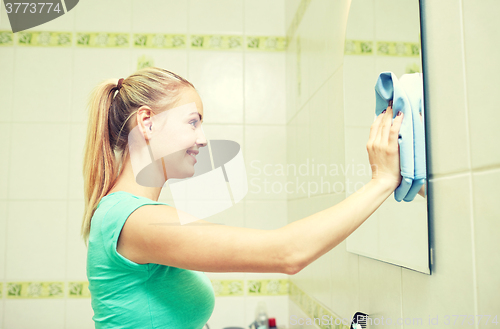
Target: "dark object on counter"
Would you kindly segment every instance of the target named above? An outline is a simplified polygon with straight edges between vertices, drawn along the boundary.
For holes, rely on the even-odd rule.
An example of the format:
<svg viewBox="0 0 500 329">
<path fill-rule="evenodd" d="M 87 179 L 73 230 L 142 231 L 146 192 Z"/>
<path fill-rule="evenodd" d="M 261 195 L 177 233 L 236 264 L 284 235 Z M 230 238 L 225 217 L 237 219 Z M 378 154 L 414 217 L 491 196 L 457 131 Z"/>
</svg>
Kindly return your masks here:
<svg viewBox="0 0 500 329">
<path fill-rule="evenodd" d="M 368 316 L 369 315 L 361 312 L 356 312 L 354 315 L 352 320 L 351 323 L 350 329 L 365 329 L 366 327 L 366 319 Z"/>
</svg>

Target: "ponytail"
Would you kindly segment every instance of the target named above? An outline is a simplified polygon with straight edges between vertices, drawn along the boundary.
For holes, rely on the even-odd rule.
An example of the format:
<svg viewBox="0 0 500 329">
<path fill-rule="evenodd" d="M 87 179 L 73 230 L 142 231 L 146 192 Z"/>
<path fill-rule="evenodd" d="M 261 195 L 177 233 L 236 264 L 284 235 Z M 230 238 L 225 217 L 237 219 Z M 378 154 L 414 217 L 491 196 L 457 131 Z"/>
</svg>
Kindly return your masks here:
<svg viewBox="0 0 500 329">
<path fill-rule="evenodd" d="M 148 67 L 140 70 L 123 80 L 121 87 L 117 88 L 118 79 L 107 79 L 97 85 L 91 92 L 88 104 L 88 123 L 83 162 L 84 195 L 85 203 L 81 234 L 87 247 L 90 231 L 91 219 L 100 201 L 113 187 L 124 166 L 124 162 L 128 156 L 128 135 L 134 126 L 134 120 L 129 120 L 140 106 L 146 105 L 161 112 L 170 108 L 178 101 L 182 87 L 194 87 L 190 82 L 171 72 L 160 68 Z"/>
</svg>

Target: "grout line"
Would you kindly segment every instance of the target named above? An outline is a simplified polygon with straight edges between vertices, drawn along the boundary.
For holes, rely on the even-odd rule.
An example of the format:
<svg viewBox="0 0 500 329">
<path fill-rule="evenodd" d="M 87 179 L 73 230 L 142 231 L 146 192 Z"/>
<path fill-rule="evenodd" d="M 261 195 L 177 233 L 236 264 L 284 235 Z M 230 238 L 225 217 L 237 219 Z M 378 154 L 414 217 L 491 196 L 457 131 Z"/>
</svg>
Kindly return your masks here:
<svg viewBox="0 0 500 329">
<path fill-rule="evenodd" d="M 473 198 L 474 196 L 474 187 L 472 177 L 472 163 L 471 152 L 470 127 L 469 112 L 466 75 L 465 43 L 464 22 L 464 7 L 463 0 L 459 0 L 460 24 L 461 45 L 462 59 L 462 70 L 464 90 L 466 121 L 466 135 L 468 158 L 468 164 L 470 169 L 468 178 L 470 186 L 469 193 L 470 216 L 471 238 L 472 273 L 472 287 L 473 291 L 474 313 L 479 315 L 478 306 L 477 277 L 477 268 L 475 244 L 475 229 L 474 206 Z M 479 322 L 474 321 L 476 329 L 479 329 Z"/>
<path fill-rule="evenodd" d="M 328 81 L 329 80 L 343 67 L 343 64 L 340 65 L 340 66 L 336 68 L 332 74 L 323 81 L 323 82 L 306 101 L 294 114 L 285 124 L 285 126 L 289 125 L 295 118 L 298 114 L 300 112 L 306 107 L 311 100 L 319 91 Z"/>
<path fill-rule="evenodd" d="M 6 239 L 5 237 L 4 262 L 4 280 L 7 279 L 7 260 L 8 248 L 7 237 L 9 217 L 10 202 L 6 202 L 5 217 L 5 231 Z M 9 125 L 9 142 L 7 154 L 8 163 L 7 164 L 7 172 L 10 173 L 12 160 L 12 145 L 14 141 L 12 137 L 13 133 L 13 125 L 12 121 Z M 13 61 L 12 66 L 15 72 L 16 65 L 17 51 L 17 46 L 13 46 Z M 6 318 L 5 309 L 5 302 L 3 302 L 4 306 L 2 308 L 2 326 L 5 327 Z M 7 175 L 7 197 L 9 197 L 10 188 L 11 182 L 11 175 Z M 6 293 L 7 289 L 4 290 L 2 286 L 2 300 L 6 300 Z M 14 89 L 11 95 L 11 106 L 15 105 L 14 104 L 14 96 L 15 92 Z M 7 288 L 7 285 L 1 284 Z M 14 82 L 13 80 L 13 85 L 15 85 Z M 4 7 L 2 4 L 2 8 Z M 15 81 L 15 74 L 14 79 Z"/>
</svg>

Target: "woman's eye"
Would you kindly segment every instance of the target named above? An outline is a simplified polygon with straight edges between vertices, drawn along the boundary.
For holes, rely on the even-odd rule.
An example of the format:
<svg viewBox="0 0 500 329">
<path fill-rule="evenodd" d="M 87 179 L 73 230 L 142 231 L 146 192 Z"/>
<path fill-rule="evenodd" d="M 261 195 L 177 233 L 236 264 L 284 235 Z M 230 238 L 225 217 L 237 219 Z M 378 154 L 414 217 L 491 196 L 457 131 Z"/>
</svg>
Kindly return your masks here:
<svg viewBox="0 0 500 329">
<path fill-rule="evenodd" d="M 195 121 L 190 122 L 190 124 L 193 124 L 193 127 L 196 127 L 197 120 L 193 120 Z"/>
</svg>

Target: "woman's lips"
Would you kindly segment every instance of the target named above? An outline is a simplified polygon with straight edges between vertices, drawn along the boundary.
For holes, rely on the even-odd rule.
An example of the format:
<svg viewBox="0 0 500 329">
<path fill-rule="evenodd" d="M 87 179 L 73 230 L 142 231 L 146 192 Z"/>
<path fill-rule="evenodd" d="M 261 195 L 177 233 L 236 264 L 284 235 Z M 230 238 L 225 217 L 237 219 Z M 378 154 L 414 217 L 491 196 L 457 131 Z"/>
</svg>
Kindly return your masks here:
<svg viewBox="0 0 500 329">
<path fill-rule="evenodd" d="M 190 153 L 186 152 L 192 159 L 194 159 L 195 164 L 197 161 L 194 155 Z"/>
</svg>

